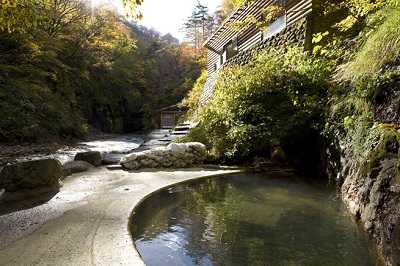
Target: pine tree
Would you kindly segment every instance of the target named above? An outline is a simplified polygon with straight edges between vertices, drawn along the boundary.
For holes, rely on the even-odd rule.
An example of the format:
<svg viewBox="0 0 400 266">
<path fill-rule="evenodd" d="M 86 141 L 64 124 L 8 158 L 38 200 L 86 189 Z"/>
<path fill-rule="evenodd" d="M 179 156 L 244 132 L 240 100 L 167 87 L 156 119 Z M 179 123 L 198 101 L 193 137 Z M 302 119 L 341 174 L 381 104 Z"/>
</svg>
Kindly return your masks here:
<svg viewBox="0 0 400 266">
<path fill-rule="evenodd" d="M 201 5 L 200 1 L 198 0 L 196 5 L 192 12 L 191 16 L 189 16 L 183 26 L 182 30 L 186 32 L 185 41 L 191 44 L 195 47 L 196 51 L 200 48 L 202 43 L 206 37 L 206 26 L 209 15 L 208 14 L 208 7 Z"/>
</svg>

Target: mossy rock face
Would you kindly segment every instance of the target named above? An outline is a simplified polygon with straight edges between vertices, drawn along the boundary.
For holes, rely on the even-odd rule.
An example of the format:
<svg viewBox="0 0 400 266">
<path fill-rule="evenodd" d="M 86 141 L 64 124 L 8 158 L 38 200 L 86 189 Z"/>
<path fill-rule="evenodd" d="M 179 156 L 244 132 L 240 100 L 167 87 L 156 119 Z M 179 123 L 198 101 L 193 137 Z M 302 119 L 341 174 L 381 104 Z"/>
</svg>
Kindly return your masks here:
<svg viewBox="0 0 400 266">
<path fill-rule="evenodd" d="M 383 133 L 377 146 L 373 149 L 368 157 L 365 161 L 361 166 L 360 173 L 359 177 L 362 178 L 372 171 L 373 168 L 378 166 L 382 160 L 389 159 L 398 159 L 397 168 L 399 168 L 400 164 L 400 159 L 399 151 L 400 145 L 399 141 L 400 135 L 398 132 L 389 130 Z M 397 173 L 400 171 L 396 171 Z"/>
</svg>

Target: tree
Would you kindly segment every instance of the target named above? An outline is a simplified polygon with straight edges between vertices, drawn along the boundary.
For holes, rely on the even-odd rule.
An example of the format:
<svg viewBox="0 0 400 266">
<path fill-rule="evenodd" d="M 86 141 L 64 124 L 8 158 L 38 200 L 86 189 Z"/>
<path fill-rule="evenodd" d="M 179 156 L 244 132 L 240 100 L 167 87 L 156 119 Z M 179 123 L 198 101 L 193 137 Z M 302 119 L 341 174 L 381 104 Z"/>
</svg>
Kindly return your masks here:
<svg viewBox="0 0 400 266">
<path fill-rule="evenodd" d="M 106 6 L 91 8 L 88 1 L 68 0 L 41 0 L 27 1 L 19 0 L 14 7 L 9 7 L 9 11 L 24 11 L 7 13 L 11 18 L 15 18 L 9 27 L 0 32 L 0 89 L 1 105 L 0 140 L 8 140 L 31 141 L 45 139 L 51 136 L 65 139 L 83 137 L 89 128 L 111 132 L 119 132 L 139 130 L 142 126 L 140 111 L 143 104 L 142 96 L 146 81 L 136 45 L 136 36 L 121 20 L 121 16 Z M 28 24 L 26 18 L 32 18 Z"/>
<path fill-rule="evenodd" d="M 90 14 L 85 8 L 89 8 L 85 2 L 81 0 L 43 0 L 37 2 L 37 9 L 39 13 L 38 20 L 38 27 L 49 34 L 51 36 L 55 36 L 59 34 L 61 30 L 65 29 L 68 26 L 77 22 Z"/>
<path fill-rule="evenodd" d="M 36 26 L 36 17 L 34 12 L 37 5 L 41 6 L 46 9 L 50 5 L 56 8 L 49 18 L 45 18 L 50 20 L 49 24 L 50 28 L 57 27 L 61 24 L 61 19 L 66 19 L 68 13 L 69 13 L 78 6 L 84 5 L 88 4 L 86 0 L 56 0 L 52 1 L 38 0 L 3 0 L 0 6 L 0 30 L 6 30 L 10 32 L 15 31 L 23 31 L 27 27 Z M 137 10 L 137 6 L 142 4 L 144 0 L 120 0 L 125 8 L 126 15 L 135 18 L 141 18 L 142 14 Z M 72 1 L 76 4 L 71 5 Z"/>
<path fill-rule="evenodd" d="M 200 49 L 202 43 L 206 37 L 206 24 L 209 16 L 207 12 L 208 12 L 208 7 L 201 5 L 200 1 L 198 0 L 196 5 L 192 12 L 191 16 L 189 17 L 184 25 L 183 29 L 186 33 L 185 40 L 189 43 L 193 44 L 196 50 Z"/>
<path fill-rule="evenodd" d="M 141 5 L 142 4 L 144 0 L 121 0 L 126 12 L 126 17 L 132 17 L 136 19 L 140 19 L 142 16 L 142 14 L 137 10 L 137 6 Z"/>
<path fill-rule="evenodd" d="M 19 32 L 23 32 L 26 27 L 35 26 L 37 17 L 33 11 L 35 6 L 39 0 L 31 0 L 33 1 L 25 0 L 7 0 L 2 2 L 0 6 L 0 30 L 10 32 L 10 33 L 15 31 Z"/>
<path fill-rule="evenodd" d="M 318 135 L 317 131 L 324 123 L 322 114 L 325 105 L 323 96 L 327 88 L 332 66 L 329 61 L 312 57 L 296 48 L 289 48 L 285 50 L 267 51 L 245 66 L 225 68 L 219 74 L 215 84 L 213 98 L 202 106 L 194 105 L 193 100 L 189 98 L 184 102 L 199 109 L 190 111 L 196 114 L 194 119 L 200 124 L 192 130 L 184 141 L 199 141 L 205 144 L 209 151 L 210 158 L 220 161 L 235 163 L 248 159 L 252 161 L 255 156 L 269 156 L 269 140 L 277 137 L 288 151 L 300 151 L 299 146 L 303 145 L 308 141 L 315 141 L 314 137 Z M 196 89 L 205 81 L 202 75 L 202 83 L 199 79 Z M 188 97 L 198 97 L 198 93 L 194 92 Z"/>
<path fill-rule="evenodd" d="M 392 2 L 394 1 L 378 0 L 350 0 L 346 1 L 341 1 L 338 3 L 331 3 L 327 6 L 326 11 L 328 13 L 334 12 L 341 9 L 345 9 L 349 15 L 347 17 L 335 25 L 338 28 L 342 31 L 346 31 L 357 24 L 364 23 L 367 16 L 375 12 L 382 7 L 388 3 L 386 2 Z"/>
</svg>

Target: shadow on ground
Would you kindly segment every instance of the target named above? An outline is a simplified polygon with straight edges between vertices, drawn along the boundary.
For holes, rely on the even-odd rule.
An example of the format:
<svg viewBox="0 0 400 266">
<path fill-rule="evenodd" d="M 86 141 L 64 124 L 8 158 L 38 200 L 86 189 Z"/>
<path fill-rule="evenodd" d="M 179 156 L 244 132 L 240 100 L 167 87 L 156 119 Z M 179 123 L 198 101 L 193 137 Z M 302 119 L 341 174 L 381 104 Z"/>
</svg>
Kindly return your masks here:
<svg viewBox="0 0 400 266">
<path fill-rule="evenodd" d="M 42 187 L 31 189 L 23 189 L 13 192 L 8 192 L 0 189 L 0 215 L 4 215 L 22 210 L 33 208 L 37 206 L 41 205 L 51 200 L 60 190 L 59 186 L 52 187 Z"/>
</svg>

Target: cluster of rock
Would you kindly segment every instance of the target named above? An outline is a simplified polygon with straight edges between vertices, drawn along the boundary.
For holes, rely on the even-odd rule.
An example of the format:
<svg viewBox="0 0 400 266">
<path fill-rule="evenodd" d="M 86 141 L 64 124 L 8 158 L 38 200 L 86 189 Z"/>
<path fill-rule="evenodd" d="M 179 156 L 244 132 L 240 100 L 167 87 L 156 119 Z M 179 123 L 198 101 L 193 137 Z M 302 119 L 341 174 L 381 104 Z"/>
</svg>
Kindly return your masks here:
<svg viewBox="0 0 400 266">
<path fill-rule="evenodd" d="M 45 187 L 58 188 L 60 179 L 73 173 L 82 172 L 96 167 L 101 165 L 101 153 L 94 151 L 89 152 L 77 153 L 73 161 L 62 165 L 58 160 L 49 158 L 50 159 L 45 159 L 22 162 L 8 165 L 5 166 L 0 173 L 0 189 L 4 189 L 8 192 L 13 192 L 22 189 L 29 189 L 39 187 Z"/>
<path fill-rule="evenodd" d="M 60 179 L 75 173 L 86 171 L 102 165 L 102 157 L 99 151 L 91 151 L 76 154 L 74 161 L 68 162 L 63 165 L 56 159 L 44 159 L 31 161 L 21 162 L 4 166 L 0 173 L 0 188 L 8 192 L 12 192 L 23 189 L 30 189 L 40 187 L 58 188 Z M 192 143 L 170 144 L 166 147 L 161 147 L 136 153 L 130 154 L 121 159 L 120 163 L 124 168 L 134 170 L 141 168 L 155 168 L 162 167 L 181 168 L 203 163 L 206 157 L 206 150 L 204 144 L 193 142 Z"/>
<path fill-rule="evenodd" d="M 165 147 L 161 147 L 141 152 L 129 154 L 121 159 L 120 164 L 125 168 L 131 170 L 136 170 L 140 168 L 169 168 L 167 167 L 180 168 L 189 167 L 198 164 L 202 164 L 206 157 L 206 148 L 204 144 L 197 142 L 192 142 L 188 143 L 172 143 Z"/>
</svg>

